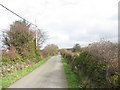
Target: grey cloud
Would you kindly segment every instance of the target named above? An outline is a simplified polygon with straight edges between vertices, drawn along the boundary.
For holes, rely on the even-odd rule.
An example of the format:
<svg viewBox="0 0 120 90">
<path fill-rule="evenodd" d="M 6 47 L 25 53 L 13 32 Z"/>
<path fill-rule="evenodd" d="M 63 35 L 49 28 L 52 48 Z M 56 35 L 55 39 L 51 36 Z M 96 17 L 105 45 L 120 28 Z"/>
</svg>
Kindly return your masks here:
<svg viewBox="0 0 120 90">
<path fill-rule="evenodd" d="M 117 15 L 116 11 L 111 11 L 111 13 L 107 13 L 106 10 L 108 9 L 102 10 L 101 10 L 101 6 L 99 5 L 95 12 L 94 7 L 95 6 L 88 6 L 94 4 L 91 2 L 95 2 L 95 5 L 97 5 L 96 0 L 93 0 L 88 3 L 89 4 L 87 7 L 87 4 L 88 0 L 45 0 L 35 0 L 37 1 L 31 0 L 19 0 L 21 1 L 12 0 L 10 1 L 4 0 L 1 2 L 5 2 L 3 4 L 7 5 L 9 8 L 18 13 L 22 16 L 29 20 L 29 21 L 34 23 L 36 18 L 38 20 L 37 23 L 40 27 L 44 28 L 46 32 L 50 32 L 54 33 L 55 32 L 60 33 L 59 37 L 56 35 L 52 35 L 54 36 L 49 35 L 50 37 L 50 39 L 48 39 L 48 43 L 53 43 L 57 44 L 61 47 L 72 47 L 74 44 L 75 43 L 87 44 L 89 42 L 98 40 L 103 37 L 107 39 L 116 40 L 117 36 L 118 36 L 117 33 L 118 32 L 116 23 L 118 15 Z M 17 18 L 6 11 L 0 8 L 2 15 L 0 15 L 1 21 L 2 21 L 0 29 L 6 27 L 6 25 L 12 24 L 12 21 L 19 19 Z M 108 0 L 109 2 L 103 0 L 99 2 L 109 5 L 106 7 L 110 10 L 112 9 L 111 4 L 109 4 L 110 0 Z M 69 37 L 67 38 L 65 42 L 62 34 L 63 34 Z M 88 26 L 92 23 L 96 25 L 97 22 L 97 26 L 94 26 L 90 27 Z M 104 24 L 100 25 L 98 25 L 102 23 L 102 21 L 105 21 Z M 104 16 L 103 13 L 98 13 L 101 12 L 105 11 Z M 106 18 L 107 14 L 110 18 Z M 96 11 L 99 9 L 101 11 L 97 12 Z M 101 21 L 96 21 L 95 19 L 99 20 Z M 105 14 L 105 18 L 101 16 L 103 15 L 104 17 Z M 82 3 L 84 4 L 82 7 Z M 98 14 L 98 18 L 96 17 Z M 84 8 L 85 10 L 81 9 Z M 107 23 L 109 24 L 105 25 Z M 86 30 L 86 32 L 83 31 Z M 100 19 L 99 17 L 100 15 Z"/>
<path fill-rule="evenodd" d="M 117 25 L 115 26 L 111 28 L 112 27 L 106 27 L 108 28 L 101 26 L 103 27 L 97 26 L 99 27 L 96 26 L 91 28 L 87 28 L 86 33 L 82 33 L 80 32 L 84 31 L 79 29 L 78 33 L 74 33 L 74 31 L 71 35 L 70 33 L 70 40 L 83 41 L 87 41 L 85 42 L 100 40 L 100 38 L 105 38 L 107 40 L 112 40 L 116 41 L 118 40 L 114 38 L 118 38 L 118 32 Z"/>
<path fill-rule="evenodd" d="M 94 35 L 99 34 L 97 35 L 104 36 L 105 36 L 109 38 L 116 37 L 118 33 L 118 30 L 117 25 L 113 27 L 106 27 L 108 28 L 98 26 L 98 27 L 89 28 L 88 33 Z"/>
<path fill-rule="evenodd" d="M 81 27 L 83 27 L 78 23 L 70 23 L 68 24 L 63 25 L 55 24 L 51 24 L 49 27 L 48 25 L 49 29 L 53 30 L 52 29 L 54 30 L 52 31 L 58 31 L 64 33 L 69 36 L 69 40 L 71 41 L 71 45 L 73 45 L 72 42 L 76 43 L 77 42 L 82 42 L 80 43 L 86 42 L 86 43 L 100 40 L 100 38 L 106 38 L 104 39 L 115 41 L 115 40 L 117 41 L 116 37 L 117 39 L 118 31 L 117 33 L 118 29 L 117 31 L 117 25 L 116 25 L 113 27 L 107 27 L 106 29 L 106 26 L 96 26 L 89 28 L 91 27 L 86 28 L 86 33 L 80 33 L 84 31 L 83 30 Z M 66 45 L 70 46 L 69 45 L 69 44 L 66 43 Z"/>
<path fill-rule="evenodd" d="M 77 5 L 79 3 L 77 2 L 73 2 L 75 3 L 71 2 L 66 2 L 62 5 L 66 6 L 69 5 Z"/>
<path fill-rule="evenodd" d="M 118 21 L 118 14 L 115 14 L 110 17 L 111 20 L 115 20 Z"/>
<path fill-rule="evenodd" d="M 68 34 L 75 34 L 73 33 L 77 30 L 76 29 L 80 27 L 80 25 L 76 23 L 68 23 L 66 24 L 49 24 L 47 27 L 47 28 L 52 30 L 53 31 L 58 31 Z"/>
</svg>

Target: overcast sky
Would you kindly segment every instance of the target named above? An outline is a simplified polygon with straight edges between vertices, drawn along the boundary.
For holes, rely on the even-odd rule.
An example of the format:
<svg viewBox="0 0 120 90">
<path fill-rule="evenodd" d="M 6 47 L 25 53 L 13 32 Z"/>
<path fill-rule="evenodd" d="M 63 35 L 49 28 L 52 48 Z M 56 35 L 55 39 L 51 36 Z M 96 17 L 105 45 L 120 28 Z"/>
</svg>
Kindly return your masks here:
<svg viewBox="0 0 120 90">
<path fill-rule="evenodd" d="M 35 19 L 39 28 L 46 32 L 49 37 L 45 45 L 48 44 L 52 44 L 50 43 L 56 44 L 61 48 L 66 48 L 73 47 L 74 43 L 79 43 L 80 45 L 85 46 L 90 43 L 93 42 L 100 40 L 100 38 L 105 38 L 106 40 L 110 40 L 114 42 L 118 42 L 118 1 L 120 0 L 0 0 L 0 3 L 17 13 L 28 20 L 33 23 L 35 23 Z M 13 23 L 16 20 L 20 20 L 18 17 L 12 14 L 11 13 L 0 6 L 0 31 L 3 31 L 9 28 L 9 25 Z"/>
</svg>

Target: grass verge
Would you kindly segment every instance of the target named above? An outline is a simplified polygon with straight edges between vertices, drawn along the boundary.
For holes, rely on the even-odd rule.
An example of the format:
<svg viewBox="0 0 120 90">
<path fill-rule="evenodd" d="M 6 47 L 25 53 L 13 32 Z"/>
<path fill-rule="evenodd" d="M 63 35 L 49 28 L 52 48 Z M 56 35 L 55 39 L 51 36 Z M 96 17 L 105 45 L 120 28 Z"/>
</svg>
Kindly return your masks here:
<svg viewBox="0 0 120 90">
<path fill-rule="evenodd" d="M 70 88 L 78 88 L 79 90 L 79 88 L 83 89 L 88 88 L 92 88 L 92 85 L 88 77 L 89 76 L 84 75 L 83 73 L 79 71 L 79 75 L 73 71 L 69 64 L 68 65 L 67 60 L 62 57 L 62 61 L 63 63 L 66 76 L 69 89 Z"/>
<path fill-rule="evenodd" d="M 67 59 L 66 61 L 63 57 L 62 60 L 64 67 L 65 72 L 67 80 L 68 87 L 71 88 L 80 88 L 78 86 L 79 80 L 78 76 L 74 73 L 76 72 L 73 72 L 70 66 L 67 62 Z"/>
<path fill-rule="evenodd" d="M 28 67 L 23 70 L 19 70 L 13 73 L 11 73 L 6 76 L 2 78 L 2 88 L 7 88 L 8 87 L 13 83 L 22 77 L 31 72 L 37 68 L 51 58 L 49 57 L 48 57 L 44 59 L 35 64 L 36 65 L 30 66 Z"/>
</svg>

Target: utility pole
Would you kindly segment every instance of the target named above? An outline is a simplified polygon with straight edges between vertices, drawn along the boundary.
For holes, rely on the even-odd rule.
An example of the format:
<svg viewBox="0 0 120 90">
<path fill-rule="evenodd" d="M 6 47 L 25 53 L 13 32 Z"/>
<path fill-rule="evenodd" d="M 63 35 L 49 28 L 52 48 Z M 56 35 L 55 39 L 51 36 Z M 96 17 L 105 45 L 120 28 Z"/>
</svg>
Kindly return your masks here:
<svg viewBox="0 0 120 90">
<path fill-rule="evenodd" d="M 35 24 L 36 26 L 35 26 L 36 38 L 36 48 L 38 44 L 37 39 L 38 35 L 37 37 L 37 26 L 36 19 L 35 20 Z"/>
</svg>

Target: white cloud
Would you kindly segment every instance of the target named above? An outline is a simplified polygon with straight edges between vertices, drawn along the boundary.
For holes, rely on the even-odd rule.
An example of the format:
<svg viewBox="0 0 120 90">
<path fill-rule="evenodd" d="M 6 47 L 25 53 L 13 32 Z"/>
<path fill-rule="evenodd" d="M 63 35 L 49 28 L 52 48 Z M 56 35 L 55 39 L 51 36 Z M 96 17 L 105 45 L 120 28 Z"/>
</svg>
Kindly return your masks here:
<svg viewBox="0 0 120 90">
<path fill-rule="evenodd" d="M 34 23 L 36 18 L 37 22 L 37 25 L 48 33 L 50 38 L 47 42 L 48 43 L 53 43 L 57 44 L 61 47 L 71 47 L 75 44 L 73 43 L 80 43 L 81 45 L 85 45 L 89 43 L 90 42 L 95 41 L 101 38 L 102 37 L 104 37 L 113 41 L 117 41 L 117 31 L 118 33 L 117 24 L 118 4 L 118 0 L 18 0 L 2 0 L 0 3 L 1 3 L 12 10 L 16 12 L 30 21 Z M 19 20 L 19 18 L 18 18 L 7 11 L 1 7 L 0 8 L 0 13 L 1 25 L 0 29 L 2 30 L 3 29 L 8 28 L 9 24 L 13 24 L 11 23 L 15 20 Z"/>
</svg>

